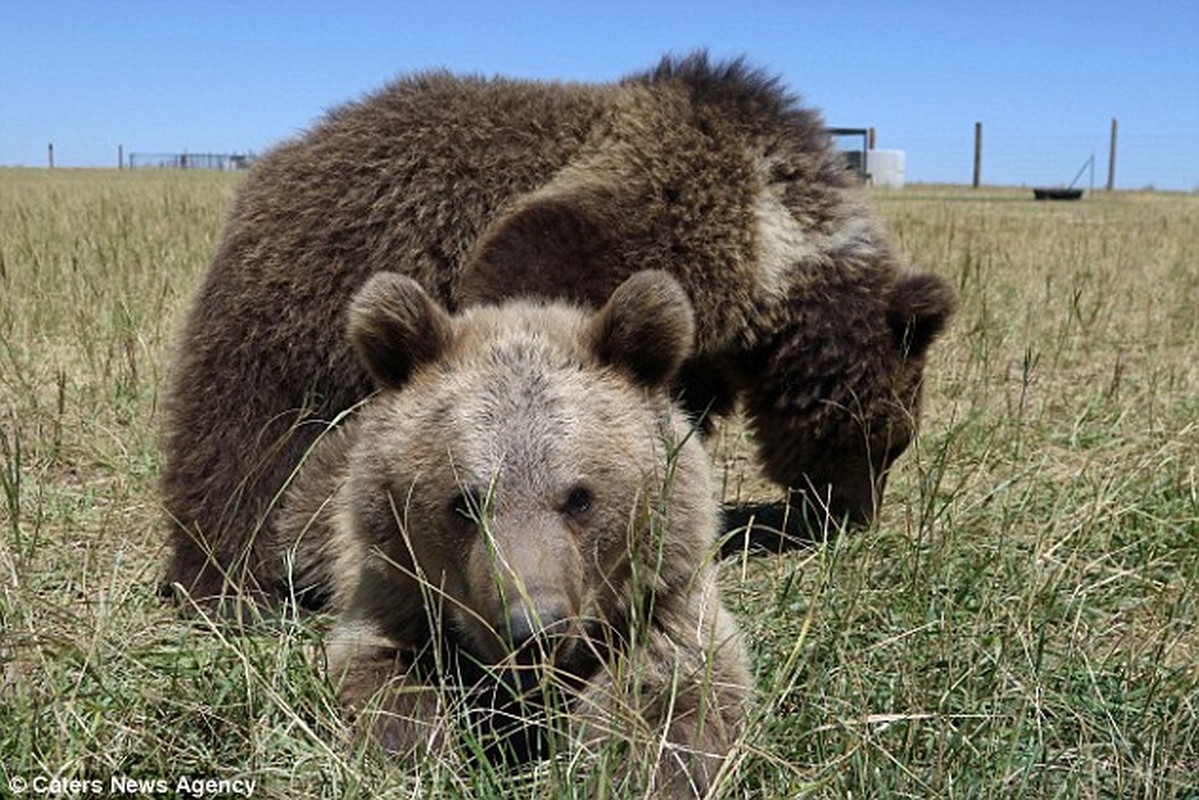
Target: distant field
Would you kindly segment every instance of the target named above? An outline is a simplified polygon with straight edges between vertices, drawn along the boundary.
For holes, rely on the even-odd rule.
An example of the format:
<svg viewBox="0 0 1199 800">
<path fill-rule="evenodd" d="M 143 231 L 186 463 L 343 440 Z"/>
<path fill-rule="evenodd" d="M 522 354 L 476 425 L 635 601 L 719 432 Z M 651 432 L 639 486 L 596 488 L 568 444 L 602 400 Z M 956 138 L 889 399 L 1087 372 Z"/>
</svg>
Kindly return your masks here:
<svg viewBox="0 0 1199 800">
<path fill-rule="evenodd" d="M 878 528 L 813 551 L 726 563 L 727 598 L 750 636 L 761 694 L 760 712 L 725 791 L 734 796 L 1199 798 L 1199 195 L 1116 193 L 1073 203 L 1036 203 L 1026 191 L 913 187 L 870 195 L 910 260 L 949 278 L 963 294 L 962 310 L 932 356 L 922 437 L 896 467 Z M 39 779 L 149 779 L 212 778 L 255 780 L 254 797 L 555 796 L 571 788 L 536 779 L 511 787 L 501 775 L 403 774 L 373 754 L 349 747 L 333 694 L 314 668 L 327 620 L 308 620 L 240 639 L 181 622 L 153 593 L 163 559 L 156 415 L 175 332 L 213 251 L 239 177 L 217 173 L 0 170 L 0 764 L 3 796 Z M 726 499 L 771 498 L 735 421 L 721 428 L 712 444 Z"/>
</svg>

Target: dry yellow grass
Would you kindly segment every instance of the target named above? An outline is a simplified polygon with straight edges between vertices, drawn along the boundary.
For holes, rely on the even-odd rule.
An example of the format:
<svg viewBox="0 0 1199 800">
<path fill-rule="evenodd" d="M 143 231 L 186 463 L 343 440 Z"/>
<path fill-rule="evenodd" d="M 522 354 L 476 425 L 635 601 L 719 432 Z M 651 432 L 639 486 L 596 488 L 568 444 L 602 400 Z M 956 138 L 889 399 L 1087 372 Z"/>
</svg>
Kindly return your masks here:
<svg viewBox="0 0 1199 800">
<path fill-rule="evenodd" d="M 814 551 L 728 563 L 723 574 L 732 603 L 751 637 L 762 694 L 760 714 L 725 790 L 732 796 L 1195 797 L 1199 792 L 1199 475 L 1199 195 L 1118 194 L 1071 203 L 1035 203 L 1028 191 L 913 187 L 871 197 L 911 260 L 950 278 L 963 293 L 962 311 L 932 356 L 923 436 L 896 468 L 878 528 Z M 441 797 L 511 791 L 504 775 L 452 775 L 435 765 L 416 776 L 399 774 L 375 754 L 347 748 L 332 694 L 312 668 L 320 653 L 320 619 L 234 640 L 181 623 L 152 592 L 161 562 L 156 405 L 181 317 L 213 251 L 238 177 L 209 173 L 5 170 L 0 172 L 0 747 L 1 778 L 138 776 L 254 778 L 256 797 L 407 795 L 416 786 Z M 735 420 L 719 432 L 712 445 L 728 498 L 770 497 L 775 491 L 759 477 Z M 518 787 L 528 797 L 586 788 L 549 776 Z"/>
</svg>

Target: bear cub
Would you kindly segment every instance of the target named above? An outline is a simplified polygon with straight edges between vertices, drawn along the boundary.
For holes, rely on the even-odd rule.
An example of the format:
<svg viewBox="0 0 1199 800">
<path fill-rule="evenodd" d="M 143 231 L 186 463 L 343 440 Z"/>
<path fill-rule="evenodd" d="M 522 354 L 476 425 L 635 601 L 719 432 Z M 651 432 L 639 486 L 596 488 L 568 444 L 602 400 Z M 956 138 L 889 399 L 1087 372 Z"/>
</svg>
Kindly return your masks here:
<svg viewBox="0 0 1199 800">
<path fill-rule="evenodd" d="M 473 307 L 452 316 L 413 280 L 392 272 L 375 274 L 354 297 L 348 312 L 348 340 L 378 389 L 312 447 L 277 512 L 274 548 L 296 587 L 326 595 L 339 617 L 328 643 L 328 669 L 361 726 L 400 759 L 413 760 L 455 745 L 463 724 L 503 758 L 530 759 L 551 753 L 557 741 L 592 753 L 612 736 L 644 731 L 644 742 L 627 746 L 626 775 L 674 797 L 704 794 L 743 727 L 752 690 L 746 649 L 719 596 L 712 564 L 720 528 L 708 457 L 667 389 L 691 350 L 695 325 L 688 297 L 670 274 L 644 270 L 625 280 L 598 312 L 562 303 L 525 300 Z M 657 754 L 647 766 L 637 751 Z"/>
</svg>

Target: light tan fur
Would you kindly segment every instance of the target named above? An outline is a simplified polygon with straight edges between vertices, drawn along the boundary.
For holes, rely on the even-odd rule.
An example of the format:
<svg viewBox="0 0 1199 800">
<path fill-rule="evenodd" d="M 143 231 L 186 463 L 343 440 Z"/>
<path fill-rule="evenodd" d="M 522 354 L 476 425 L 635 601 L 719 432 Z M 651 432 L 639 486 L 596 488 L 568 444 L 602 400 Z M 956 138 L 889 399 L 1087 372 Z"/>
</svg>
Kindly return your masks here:
<svg viewBox="0 0 1199 800">
<path fill-rule="evenodd" d="M 372 278 L 351 304 L 348 336 L 380 389 L 351 417 L 325 436 L 304 463 L 271 527 L 300 587 L 326 591 L 340 619 L 328 642 L 329 671 L 366 729 L 399 758 L 412 759 L 454 744 L 454 704 L 501 714 L 541 706 L 545 680 L 568 698 L 559 729 L 586 753 L 615 736 L 660 749 L 654 758 L 630 757 L 628 777 L 664 796 L 704 795 L 743 728 L 752 685 L 744 645 L 719 596 L 711 564 L 720 530 L 709 464 L 685 414 L 669 400 L 668 386 L 692 346 L 694 320 L 684 292 L 669 275 L 645 271 L 628 279 L 598 313 L 567 305 L 520 301 L 472 308 L 452 317 L 410 280 L 388 273 Z M 517 697 L 507 698 L 504 681 L 517 674 L 536 675 L 537 690 L 522 685 Z M 529 734 L 500 726 L 493 732 L 498 748 Z M 537 756 L 534 744 L 511 745 L 521 758 Z"/>
</svg>

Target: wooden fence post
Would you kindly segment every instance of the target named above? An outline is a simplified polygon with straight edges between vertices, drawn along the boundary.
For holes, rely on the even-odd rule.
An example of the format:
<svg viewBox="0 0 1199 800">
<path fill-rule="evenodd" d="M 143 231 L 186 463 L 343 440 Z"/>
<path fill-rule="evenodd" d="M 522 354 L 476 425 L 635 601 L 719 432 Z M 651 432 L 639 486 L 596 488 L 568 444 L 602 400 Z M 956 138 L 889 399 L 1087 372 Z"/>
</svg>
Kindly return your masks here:
<svg viewBox="0 0 1199 800">
<path fill-rule="evenodd" d="M 982 140 L 982 122 L 976 122 L 975 125 L 973 175 L 973 188 L 979 188 L 981 180 Z"/>
<path fill-rule="evenodd" d="M 1105 191 L 1110 192 L 1114 190 L 1116 166 L 1117 148 L 1117 119 L 1113 117 L 1111 121 L 1111 130 L 1108 177 Z"/>
</svg>

